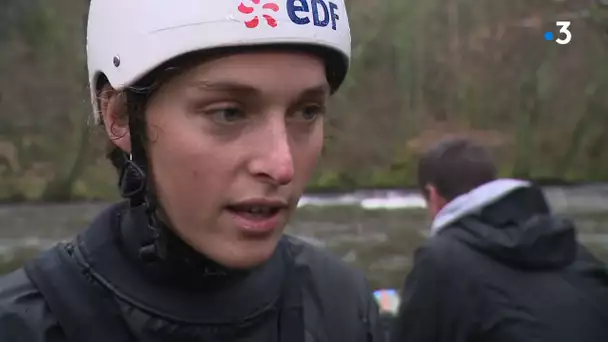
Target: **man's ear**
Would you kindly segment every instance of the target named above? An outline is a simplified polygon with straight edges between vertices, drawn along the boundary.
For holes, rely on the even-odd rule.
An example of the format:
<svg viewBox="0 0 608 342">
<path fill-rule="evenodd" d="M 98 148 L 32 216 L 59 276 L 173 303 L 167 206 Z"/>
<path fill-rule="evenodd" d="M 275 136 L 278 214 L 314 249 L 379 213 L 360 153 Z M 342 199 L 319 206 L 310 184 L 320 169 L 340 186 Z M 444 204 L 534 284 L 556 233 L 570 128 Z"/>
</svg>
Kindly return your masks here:
<svg viewBox="0 0 608 342">
<path fill-rule="evenodd" d="M 447 204 L 447 200 L 442 196 L 434 184 L 427 184 L 425 188 L 428 194 L 428 199 L 427 201 L 429 210 L 433 216 L 438 214 L 437 213 Z"/>
<path fill-rule="evenodd" d="M 131 144 L 126 103 L 124 94 L 116 91 L 107 83 L 102 89 L 99 95 L 100 112 L 105 128 L 106 132 L 113 143 L 122 150 L 129 154 L 131 150 Z"/>
</svg>

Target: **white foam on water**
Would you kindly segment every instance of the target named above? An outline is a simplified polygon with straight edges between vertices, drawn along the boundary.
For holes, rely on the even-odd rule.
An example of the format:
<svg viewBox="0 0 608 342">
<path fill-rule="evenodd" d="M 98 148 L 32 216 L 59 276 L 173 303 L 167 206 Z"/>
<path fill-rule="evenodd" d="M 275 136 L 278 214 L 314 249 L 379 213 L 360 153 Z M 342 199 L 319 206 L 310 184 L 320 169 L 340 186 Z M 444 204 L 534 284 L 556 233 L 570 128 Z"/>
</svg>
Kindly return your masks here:
<svg viewBox="0 0 608 342">
<path fill-rule="evenodd" d="M 411 209 L 426 208 L 426 204 L 423 198 L 420 196 L 409 195 L 411 196 L 396 197 L 388 198 L 376 198 L 366 199 L 362 200 L 360 204 L 362 208 L 369 210 L 386 209 Z"/>
<path fill-rule="evenodd" d="M 426 208 L 426 203 L 421 195 L 396 191 L 387 191 L 385 192 L 376 192 L 372 193 L 358 192 L 340 195 L 328 195 L 324 196 L 306 195 L 302 196 L 298 204 L 298 207 L 314 206 L 321 207 L 350 206 L 358 206 L 366 210 L 391 209 L 411 209 Z"/>
<path fill-rule="evenodd" d="M 358 205 L 362 199 L 352 194 L 344 194 L 346 195 L 323 196 L 305 195 L 301 197 L 297 207 L 312 206 L 326 207 L 331 206 L 349 206 Z"/>
</svg>

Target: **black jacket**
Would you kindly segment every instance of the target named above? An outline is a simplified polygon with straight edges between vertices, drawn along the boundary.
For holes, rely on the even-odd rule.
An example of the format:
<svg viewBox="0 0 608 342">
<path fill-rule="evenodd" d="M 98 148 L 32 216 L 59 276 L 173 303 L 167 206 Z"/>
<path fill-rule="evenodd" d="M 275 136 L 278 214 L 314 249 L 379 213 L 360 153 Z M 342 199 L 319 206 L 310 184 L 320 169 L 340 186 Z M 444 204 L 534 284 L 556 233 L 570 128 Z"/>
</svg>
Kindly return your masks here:
<svg viewBox="0 0 608 342">
<path fill-rule="evenodd" d="M 541 342 L 608 342 L 608 269 L 576 241 L 575 228 L 571 222 L 551 214 L 540 189 L 525 187 L 510 192 L 498 200 L 453 220 L 416 252 L 413 270 L 408 276 L 402 292 L 402 302 L 391 340 L 395 342 Z"/>
<path fill-rule="evenodd" d="M 67 276 L 41 283 L 46 287 L 54 285 L 61 298 L 45 298 L 25 270 L 21 269 L 0 278 L 0 342 L 67 342 L 68 329 L 89 336 L 79 342 L 95 341 L 101 335 L 108 336 L 114 342 L 120 336 L 129 336 L 121 341 L 169 342 L 220 341 L 274 342 L 280 340 L 280 331 L 289 330 L 293 340 L 307 342 L 379 342 L 380 338 L 377 307 L 364 276 L 329 254 L 293 237 L 285 236 L 268 262 L 253 271 L 224 275 L 185 273 L 174 265 L 148 265 L 133 254 L 139 238 L 141 213 L 119 205 L 110 208 L 99 216 L 89 228 L 70 243 L 60 245 L 40 256 L 39 263 L 55 273 L 69 264 Z M 284 314 L 286 288 L 290 288 L 298 310 Z M 65 317 L 66 309 L 51 311 L 52 305 L 74 308 L 66 314 L 73 318 L 60 323 L 57 316 Z M 112 317 L 115 325 L 102 326 L 100 318 Z M 100 296 L 77 296 L 85 290 Z"/>
</svg>

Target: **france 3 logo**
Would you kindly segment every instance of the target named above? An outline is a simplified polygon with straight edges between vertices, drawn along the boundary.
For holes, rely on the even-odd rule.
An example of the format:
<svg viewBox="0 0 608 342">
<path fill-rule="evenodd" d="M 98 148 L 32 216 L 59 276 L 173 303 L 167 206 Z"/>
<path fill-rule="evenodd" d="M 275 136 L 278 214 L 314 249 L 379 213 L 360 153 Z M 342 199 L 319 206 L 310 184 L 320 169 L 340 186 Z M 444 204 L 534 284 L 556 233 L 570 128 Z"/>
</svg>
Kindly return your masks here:
<svg viewBox="0 0 608 342">
<path fill-rule="evenodd" d="M 569 30 L 571 23 L 570 21 L 556 21 L 556 26 L 559 27 L 557 34 L 551 31 L 545 32 L 544 36 L 546 41 L 554 41 L 559 44 L 564 45 L 569 44 L 572 39 L 572 34 L 570 30 Z"/>
</svg>

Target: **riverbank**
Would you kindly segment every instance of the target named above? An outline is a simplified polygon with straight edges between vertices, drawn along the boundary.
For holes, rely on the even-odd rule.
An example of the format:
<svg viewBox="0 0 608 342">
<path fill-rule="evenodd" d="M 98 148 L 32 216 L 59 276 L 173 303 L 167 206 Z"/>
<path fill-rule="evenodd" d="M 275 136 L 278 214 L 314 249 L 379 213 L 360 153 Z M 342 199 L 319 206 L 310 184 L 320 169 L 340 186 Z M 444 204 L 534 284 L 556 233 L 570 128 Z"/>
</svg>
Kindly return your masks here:
<svg viewBox="0 0 608 342">
<path fill-rule="evenodd" d="M 303 197 L 295 216 L 287 228 L 288 232 L 303 238 L 334 253 L 347 262 L 365 271 L 375 288 L 398 286 L 409 269 L 414 251 L 427 239 L 429 222 L 422 197 L 416 191 L 392 190 L 361 190 L 350 193 L 332 194 L 308 194 Z M 33 254 L 60 241 L 68 239 L 87 226 L 94 216 L 107 206 L 109 202 L 81 202 L 77 203 L 25 203 L 0 205 L 0 274 L 18 267 Z M 561 215 L 572 218 L 577 225 L 580 241 L 588 246 L 601 258 L 608 262 L 608 185 L 602 186 L 545 187 L 544 192 L 552 208 Z"/>
</svg>

